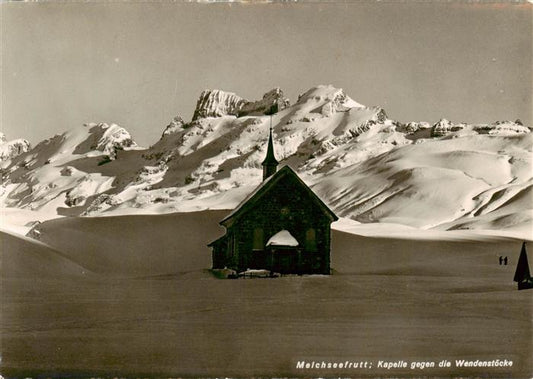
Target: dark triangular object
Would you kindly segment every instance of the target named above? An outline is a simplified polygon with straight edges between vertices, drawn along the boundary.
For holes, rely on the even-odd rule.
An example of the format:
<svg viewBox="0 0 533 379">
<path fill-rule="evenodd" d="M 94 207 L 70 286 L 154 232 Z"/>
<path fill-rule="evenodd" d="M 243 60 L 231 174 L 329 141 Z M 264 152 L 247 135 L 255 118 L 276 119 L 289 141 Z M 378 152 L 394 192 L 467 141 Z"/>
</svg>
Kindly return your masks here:
<svg viewBox="0 0 533 379">
<path fill-rule="evenodd" d="M 521 251 L 513 280 L 518 283 L 518 289 L 532 288 L 533 285 L 532 280 L 530 273 L 529 267 L 526 247 L 526 243 L 524 241 Z"/>
</svg>

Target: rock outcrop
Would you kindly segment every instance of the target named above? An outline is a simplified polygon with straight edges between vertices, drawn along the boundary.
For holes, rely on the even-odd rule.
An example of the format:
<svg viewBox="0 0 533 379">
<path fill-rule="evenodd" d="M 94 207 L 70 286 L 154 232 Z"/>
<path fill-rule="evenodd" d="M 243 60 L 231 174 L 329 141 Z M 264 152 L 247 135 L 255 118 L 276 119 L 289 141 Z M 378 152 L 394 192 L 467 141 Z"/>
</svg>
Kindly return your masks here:
<svg viewBox="0 0 533 379">
<path fill-rule="evenodd" d="M 168 135 L 173 134 L 177 132 L 182 129 L 185 124 L 184 120 L 180 117 L 182 116 L 176 115 L 172 120 L 167 126 L 164 131 L 161 138 L 162 138 Z"/>
<path fill-rule="evenodd" d="M 269 111 L 274 107 L 275 111 L 282 110 L 290 105 L 289 99 L 285 98 L 282 89 L 276 88 L 264 94 L 262 100 L 253 101 L 249 101 L 232 93 L 219 90 L 207 90 L 202 92 L 197 102 L 196 108 L 192 120 L 193 122 L 201 118 L 212 117 L 218 117 L 230 115 L 239 117 L 247 115 L 258 115 L 263 114 Z"/>
<path fill-rule="evenodd" d="M 529 133 L 531 129 L 521 124 L 520 120 L 516 120 L 519 122 L 505 121 L 497 121 L 491 124 L 483 125 L 475 125 L 474 130 L 480 134 L 501 135 L 508 135 Z"/>
<path fill-rule="evenodd" d="M 248 102 L 246 100 L 232 93 L 219 90 L 206 90 L 201 93 L 197 103 L 192 120 L 194 121 L 201 118 L 212 117 L 219 117 L 227 115 L 232 115 L 237 116 L 242 106 Z"/>
<path fill-rule="evenodd" d="M 115 159 L 118 151 L 128 147 L 133 147 L 137 145 L 127 130 L 114 123 L 110 124 L 104 123 L 89 123 L 84 125 L 89 128 L 90 136 L 83 142 L 76 147 L 74 153 L 81 154 L 96 150 L 102 152 L 108 156 L 110 160 Z"/>
<path fill-rule="evenodd" d="M 432 138 L 433 137 L 440 137 L 445 136 L 453 132 L 454 132 L 458 131 L 462 129 L 467 125 L 463 124 L 454 124 L 450 121 L 446 119 L 443 118 L 433 125 L 431 133 Z"/>
<path fill-rule="evenodd" d="M 431 137 L 441 137 L 449 135 L 452 133 L 464 130 L 465 133 L 467 133 L 497 135 L 512 135 L 528 133 L 531 132 L 529 128 L 517 122 L 507 121 L 497 121 L 491 124 L 469 124 L 463 123 L 455 124 L 445 119 L 441 119 L 440 121 L 433 125 L 431 132 Z"/>
<path fill-rule="evenodd" d="M 421 130 L 425 130 L 431 128 L 431 125 L 427 122 L 410 122 L 406 124 L 405 125 L 400 131 L 403 131 L 407 133 L 415 133 Z"/>
<path fill-rule="evenodd" d="M 270 91 L 264 94 L 262 99 L 257 101 L 252 102 L 248 102 L 242 106 L 239 112 L 239 116 L 249 115 L 254 114 L 258 115 L 267 113 L 273 108 L 274 111 L 279 111 L 284 109 L 290 106 L 290 101 L 284 96 L 283 91 L 279 88 L 275 88 Z"/>
<path fill-rule="evenodd" d="M 16 157 L 21 154 L 30 150 L 32 145 L 27 140 L 23 139 L 17 139 L 8 141 L 3 133 L 0 133 L 0 162 L 6 161 Z"/>
</svg>

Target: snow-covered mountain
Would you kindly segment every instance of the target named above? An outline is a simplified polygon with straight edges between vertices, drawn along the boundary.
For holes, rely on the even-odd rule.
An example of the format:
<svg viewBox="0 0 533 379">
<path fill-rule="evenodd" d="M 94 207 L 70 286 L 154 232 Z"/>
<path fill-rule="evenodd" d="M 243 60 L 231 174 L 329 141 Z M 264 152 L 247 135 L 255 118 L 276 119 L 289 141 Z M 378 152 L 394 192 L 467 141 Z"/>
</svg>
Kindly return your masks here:
<svg viewBox="0 0 533 379">
<path fill-rule="evenodd" d="M 31 148 L 29 141 L 22 139 L 17 139 L 8 141 L 4 133 L 0 132 L 0 163 L 11 159 L 27 151 Z"/>
<path fill-rule="evenodd" d="M 126 130 L 114 124 L 109 125 L 104 123 L 96 124 L 90 123 L 40 142 L 33 149 L 21 154 L 9 161 L 4 162 L 2 166 L 2 177 L 1 198 L 4 206 L 21 208 L 33 210 L 46 208 L 51 212 L 60 212 L 59 208 L 66 206 L 71 207 L 79 204 L 88 198 L 111 189 L 114 175 L 106 175 L 101 173 L 100 166 L 117 158 L 118 151 L 136 148 L 136 144 Z M 78 162 L 94 162 L 86 166 L 78 166 Z"/>
<path fill-rule="evenodd" d="M 42 142 L 29 151 L 3 163 L 2 206 L 40 210 L 63 215 L 93 215 L 166 212 L 233 208 L 262 181 L 261 162 L 264 158 L 270 124 L 275 138 L 275 153 L 281 165 L 289 164 L 339 216 L 348 217 L 360 222 L 391 222 L 423 228 L 457 229 L 471 228 L 525 230 L 532 227 L 532 162 L 533 134 L 517 120 L 478 125 L 451 122 L 443 119 L 432 126 L 426 122 L 410 122 L 406 124 L 390 119 L 382 108 L 365 106 L 354 101 L 341 90 L 330 86 L 319 86 L 304 92 L 292 106 L 279 88 L 268 92 L 259 101 L 249 101 L 231 93 L 215 90 L 205 91 L 200 95 L 192 120 L 186 123 L 180 116 L 174 117 L 155 144 L 145 149 L 137 147 L 126 130 L 116 125 L 88 124 Z"/>
</svg>

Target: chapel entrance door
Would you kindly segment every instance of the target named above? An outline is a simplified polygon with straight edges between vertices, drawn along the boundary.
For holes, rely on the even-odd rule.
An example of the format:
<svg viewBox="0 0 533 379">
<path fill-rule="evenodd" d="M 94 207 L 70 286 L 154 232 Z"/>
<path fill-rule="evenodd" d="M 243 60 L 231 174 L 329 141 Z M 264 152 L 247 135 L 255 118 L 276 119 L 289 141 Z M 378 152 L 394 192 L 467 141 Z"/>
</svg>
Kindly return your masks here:
<svg viewBox="0 0 533 379">
<path fill-rule="evenodd" d="M 271 270 L 283 274 L 295 274 L 299 273 L 299 249 L 292 247 L 283 247 L 277 246 L 271 249 L 271 262 L 272 260 Z"/>
</svg>

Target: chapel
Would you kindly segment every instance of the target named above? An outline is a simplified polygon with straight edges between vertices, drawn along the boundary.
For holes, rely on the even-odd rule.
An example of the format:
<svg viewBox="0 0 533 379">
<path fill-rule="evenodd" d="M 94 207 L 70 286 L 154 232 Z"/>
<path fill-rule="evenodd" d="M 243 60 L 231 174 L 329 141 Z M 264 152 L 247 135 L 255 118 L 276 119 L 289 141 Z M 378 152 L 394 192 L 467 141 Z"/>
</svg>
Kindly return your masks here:
<svg viewBox="0 0 533 379">
<path fill-rule="evenodd" d="M 212 248 L 212 269 L 228 268 L 240 272 L 250 269 L 262 269 L 281 274 L 330 274 L 330 255 L 331 223 L 339 219 L 318 196 L 308 187 L 287 164 L 278 170 L 279 163 L 275 157 L 271 127 L 266 156 L 263 162 L 263 182 L 229 214 L 219 222 L 227 230 L 223 236 L 207 245 Z"/>
</svg>

